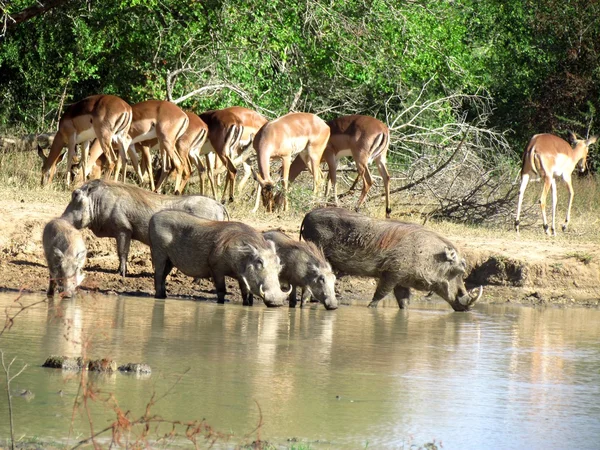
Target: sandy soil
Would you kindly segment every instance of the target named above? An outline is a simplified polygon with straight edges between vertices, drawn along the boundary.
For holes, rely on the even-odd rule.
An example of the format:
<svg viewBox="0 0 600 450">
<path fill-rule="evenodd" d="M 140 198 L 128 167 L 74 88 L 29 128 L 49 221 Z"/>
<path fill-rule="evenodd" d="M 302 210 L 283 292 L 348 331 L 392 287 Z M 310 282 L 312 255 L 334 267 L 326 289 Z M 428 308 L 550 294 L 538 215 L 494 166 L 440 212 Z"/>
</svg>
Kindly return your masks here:
<svg viewBox="0 0 600 450">
<path fill-rule="evenodd" d="M 467 279 L 468 287 L 483 284 L 485 293 L 482 302 L 516 302 L 532 304 L 550 304 L 598 306 L 600 301 L 600 247 L 597 241 L 574 240 L 562 237 L 547 238 L 538 230 L 518 236 L 510 232 L 497 233 L 479 231 L 451 225 L 430 224 L 429 226 L 441 232 L 461 248 L 470 266 L 470 273 Z M 0 290 L 16 291 L 23 289 L 34 292 L 46 292 L 48 274 L 41 244 L 42 228 L 48 220 L 61 214 L 68 201 L 68 194 L 56 193 L 45 199 L 35 194 L 22 197 L 13 193 L 0 200 Z M 90 231 L 84 230 L 89 257 L 86 266 L 87 277 L 82 286 L 83 290 L 114 294 L 154 296 L 149 248 L 133 241 L 129 257 L 129 276 L 123 280 L 116 272 L 118 264 L 115 241 L 111 239 L 98 239 Z M 170 277 L 167 287 L 169 296 L 215 300 L 212 284 L 206 280 L 196 284 L 189 278 L 175 271 Z M 374 280 L 343 278 L 339 283 L 338 289 L 343 303 L 367 302 L 374 293 Z M 302 216 L 288 216 L 259 214 L 242 220 L 261 230 L 279 228 L 293 235 L 297 235 Z M 231 301 L 241 301 L 235 281 L 228 280 Z M 426 293 L 418 293 L 416 299 L 422 298 Z"/>
</svg>

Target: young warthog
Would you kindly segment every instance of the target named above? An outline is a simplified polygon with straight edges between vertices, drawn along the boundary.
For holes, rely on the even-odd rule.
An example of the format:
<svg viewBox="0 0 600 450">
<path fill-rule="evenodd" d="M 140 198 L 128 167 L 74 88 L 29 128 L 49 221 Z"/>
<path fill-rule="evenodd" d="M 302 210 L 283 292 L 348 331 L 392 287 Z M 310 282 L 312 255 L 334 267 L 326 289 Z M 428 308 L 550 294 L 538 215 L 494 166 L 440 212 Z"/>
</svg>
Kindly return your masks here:
<svg viewBox="0 0 600 450">
<path fill-rule="evenodd" d="M 467 311 L 480 297 L 483 290 L 480 286 L 478 295 L 474 292 L 468 294 L 463 281 L 466 269 L 466 263 L 452 243 L 443 237 L 418 225 L 391 220 L 375 219 L 340 208 L 324 208 L 311 211 L 304 218 L 300 231 L 301 237 L 322 247 L 326 257 L 339 274 L 378 278 L 378 283 L 374 296 L 369 306 L 373 307 L 392 290 L 400 308 L 408 304 L 410 296 L 410 288 L 434 292 L 447 301 L 455 311 Z"/>
<path fill-rule="evenodd" d="M 71 201 L 61 217 L 79 229 L 89 227 L 97 237 L 111 237 L 116 238 L 119 261 L 118 271 L 122 276 L 126 276 L 127 268 L 127 260 L 131 239 L 137 240 L 149 246 L 148 229 L 149 221 L 153 214 L 162 210 L 182 210 L 199 217 L 214 220 L 224 220 L 226 213 L 225 208 L 219 203 L 210 198 L 198 195 L 172 196 L 157 194 L 135 186 L 100 180 L 93 180 L 86 183 L 80 188 L 73 191 Z"/>
<path fill-rule="evenodd" d="M 68 222 L 62 219 L 58 218 L 48 222 L 44 228 L 42 237 L 44 252 L 50 275 L 49 286 L 47 292 L 47 296 L 53 296 L 57 285 L 62 292 L 64 297 L 72 297 L 75 292 L 76 287 L 80 285 L 84 278 L 82 271 L 85 263 L 87 250 L 81 233 Z"/>
<path fill-rule="evenodd" d="M 265 240 L 262 235 L 251 227 L 239 222 L 220 222 L 201 219 L 180 211 L 162 211 L 152 216 L 149 226 L 150 245 L 155 274 L 155 298 L 166 298 L 165 279 L 174 266 L 183 273 L 194 278 L 212 278 L 216 288 L 219 303 L 224 303 L 226 292 L 225 276 L 229 276 L 238 280 L 244 304 L 251 306 L 253 302 L 253 294 L 262 298 L 267 306 L 282 306 L 289 293 L 283 292 L 280 287 L 278 276 L 281 266 L 274 244 Z"/>
<path fill-rule="evenodd" d="M 289 297 L 289 307 L 296 307 L 296 287 L 302 288 L 301 306 L 303 306 L 306 298 L 311 295 L 321 303 L 329 310 L 338 309 L 338 303 L 334 289 L 335 279 L 331 266 L 326 260 L 321 250 L 311 242 L 300 242 L 293 239 L 281 231 L 269 231 L 263 233 L 264 238 L 274 243 L 283 267 L 279 275 L 280 281 L 285 283 L 292 287 L 292 291 Z"/>
</svg>

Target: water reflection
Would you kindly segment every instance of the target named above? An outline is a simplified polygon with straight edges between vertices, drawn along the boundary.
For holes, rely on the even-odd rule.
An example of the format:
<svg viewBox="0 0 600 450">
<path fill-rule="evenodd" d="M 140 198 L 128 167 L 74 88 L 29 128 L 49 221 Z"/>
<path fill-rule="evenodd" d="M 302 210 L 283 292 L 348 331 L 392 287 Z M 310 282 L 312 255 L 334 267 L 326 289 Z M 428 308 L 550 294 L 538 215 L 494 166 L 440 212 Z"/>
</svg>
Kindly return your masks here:
<svg viewBox="0 0 600 450">
<path fill-rule="evenodd" d="M 77 384 L 77 377 L 39 367 L 48 355 L 110 357 L 119 363 L 146 362 L 154 368 L 150 379 L 142 380 L 118 374 L 94 379 L 99 389 L 114 393 L 122 407 L 137 415 L 144 411 L 152 393 L 172 392 L 152 411 L 166 418 L 186 420 L 204 418 L 220 431 L 233 432 L 240 443 L 259 421 L 259 406 L 263 417 L 262 439 L 284 443 L 291 437 L 329 443 L 324 446 L 394 448 L 413 442 L 420 445 L 435 438 L 444 442 L 444 448 L 586 448 L 600 436 L 600 408 L 595 401 L 600 390 L 600 311 L 592 310 L 479 305 L 471 314 L 452 313 L 443 303 L 416 304 L 411 309 L 347 307 L 332 312 L 316 307 L 289 309 L 246 308 L 239 305 L 138 298 L 82 297 L 75 299 L 44 303 L 24 313 L 0 342 L 7 355 L 17 355 L 30 366 L 14 388 L 31 390 L 36 397 L 16 403 L 17 429 L 20 433 L 57 438 L 67 436 Z M 109 410 L 97 407 L 98 423 L 114 420 Z M 3 310 L 12 300 L 10 294 L 0 294 L 0 306 Z M 80 433 L 86 430 L 84 417 L 74 425 Z M 0 421 L 0 435 L 7 435 L 6 422 Z M 0 401 L 0 416 L 7 407 Z M 181 373 L 188 373 L 175 385 Z"/>
</svg>

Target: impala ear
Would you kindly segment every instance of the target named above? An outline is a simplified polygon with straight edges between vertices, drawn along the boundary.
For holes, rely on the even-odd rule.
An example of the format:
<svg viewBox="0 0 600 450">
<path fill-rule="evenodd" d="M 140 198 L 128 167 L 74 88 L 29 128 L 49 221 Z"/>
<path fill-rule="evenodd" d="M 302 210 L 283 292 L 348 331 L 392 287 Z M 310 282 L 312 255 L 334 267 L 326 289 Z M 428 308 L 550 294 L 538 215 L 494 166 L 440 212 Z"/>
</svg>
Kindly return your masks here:
<svg viewBox="0 0 600 450">
<path fill-rule="evenodd" d="M 256 172 L 254 168 L 251 168 L 252 175 L 254 179 L 258 182 L 261 187 L 264 188 L 266 183 L 264 179 Z"/>
<path fill-rule="evenodd" d="M 573 145 L 575 145 L 577 141 L 577 137 L 575 133 L 569 130 L 567 131 L 568 139 L 569 143 L 570 143 Z"/>
<path fill-rule="evenodd" d="M 586 140 L 586 145 L 588 146 L 595 143 L 597 140 L 597 136 L 592 136 Z"/>
</svg>

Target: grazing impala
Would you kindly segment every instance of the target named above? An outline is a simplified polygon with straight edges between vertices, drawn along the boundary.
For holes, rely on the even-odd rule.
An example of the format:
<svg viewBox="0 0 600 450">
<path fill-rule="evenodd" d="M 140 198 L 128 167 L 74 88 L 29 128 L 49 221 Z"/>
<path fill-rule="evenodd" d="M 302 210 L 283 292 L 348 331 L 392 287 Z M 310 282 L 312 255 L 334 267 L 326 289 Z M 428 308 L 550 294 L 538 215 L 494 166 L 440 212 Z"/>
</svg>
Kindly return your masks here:
<svg viewBox="0 0 600 450">
<path fill-rule="evenodd" d="M 284 210 L 288 209 L 287 195 L 288 181 L 291 162 L 292 157 L 298 155 L 309 169 L 313 176 L 313 192 L 316 196 L 321 171 L 319 165 L 330 135 L 330 129 L 324 121 L 316 115 L 308 113 L 290 113 L 264 125 L 258 132 L 254 139 L 253 145 L 257 155 L 259 173 L 254 175 L 259 185 L 254 213 L 258 208 L 259 197 L 262 193 L 263 203 L 270 213 L 273 208 L 274 200 L 273 189 L 274 183 L 270 177 L 270 159 L 279 157 L 282 161 L 282 170 L 283 192 L 284 196 L 283 205 Z"/>
<path fill-rule="evenodd" d="M 386 200 L 386 217 L 389 218 L 391 213 L 390 200 L 389 175 L 386 164 L 386 159 L 389 142 L 389 129 L 384 123 L 370 116 L 358 115 L 349 115 L 336 118 L 328 122 L 331 132 L 328 143 L 323 155 L 323 161 L 327 162 L 329 170 L 329 180 L 332 185 L 335 202 L 338 203 L 337 194 L 336 171 L 338 160 L 345 156 L 352 156 L 356 164 L 357 177 L 353 184 L 348 192 L 352 191 L 356 186 L 359 180 L 363 179 L 363 188 L 355 209 L 358 210 L 365 200 L 373 182 L 368 166 L 372 162 L 376 163 L 384 184 Z M 307 167 L 302 159 L 297 157 L 291 165 L 289 179 L 291 183 Z"/>
<path fill-rule="evenodd" d="M 132 119 L 132 108 L 121 98 L 111 95 L 93 95 L 69 106 L 59 121 L 59 129 L 52 144 L 49 154 L 45 156 L 42 150 L 38 145 L 38 153 L 43 160 L 41 185 L 46 185 L 52 181 L 56 168 L 64 147 L 68 147 L 66 176 L 67 184 L 71 184 L 71 168 L 75 154 L 77 144 L 84 143 L 82 154 L 82 167 L 87 167 L 88 154 L 90 141 L 97 138 L 102 149 L 108 160 L 110 172 L 112 171 L 116 159 L 111 146 L 113 140 L 119 144 L 122 157 L 129 143 L 128 132 Z"/>
<path fill-rule="evenodd" d="M 182 164 L 176 150 L 176 144 L 179 138 L 183 136 L 189 124 L 189 119 L 185 112 L 171 102 L 158 100 L 149 100 L 132 105 L 133 119 L 129 130 L 130 144 L 130 156 L 137 173 L 142 179 L 142 174 L 134 148 L 135 144 L 157 139 L 164 171 L 176 171 L 176 186 L 180 186 L 182 174 Z M 147 166 L 151 160 L 149 147 L 144 147 L 143 158 Z M 155 190 L 154 181 L 152 171 L 148 169 L 151 189 Z M 119 163 L 116 170 L 119 174 Z"/>
<path fill-rule="evenodd" d="M 569 140 L 574 144 L 573 148 L 564 140 L 557 136 L 550 134 L 542 134 L 534 135 L 528 143 L 523 156 L 521 175 L 521 180 L 515 224 L 515 230 L 519 233 L 519 223 L 524 193 L 531 176 L 543 178 L 544 184 L 540 199 L 544 231 L 548 234 L 556 235 L 555 226 L 555 218 L 557 198 L 555 177 L 562 177 L 569 191 L 569 199 L 565 222 L 561 228 L 566 231 L 570 218 L 570 214 L 574 193 L 571 180 L 572 173 L 576 165 L 582 173 L 586 168 L 586 160 L 589 145 L 593 144 L 598 139 L 594 136 L 586 140 L 579 140 L 574 133 L 569 131 Z M 551 234 L 548 228 L 546 212 L 546 197 L 551 187 L 553 203 L 552 210 L 552 221 Z"/>
<path fill-rule="evenodd" d="M 208 125 L 208 139 L 200 154 L 207 154 L 214 151 L 228 171 L 227 179 L 222 196 L 223 201 L 226 196 L 227 188 L 229 185 L 229 202 L 233 201 L 235 186 L 235 176 L 237 172 L 233 160 L 246 150 L 252 142 L 253 137 L 257 132 L 267 121 L 263 116 L 253 110 L 237 106 L 216 110 L 211 110 L 199 115 Z M 244 162 L 245 175 L 240 184 L 241 189 L 250 175 L 250 167 Z"/>
</svg>

